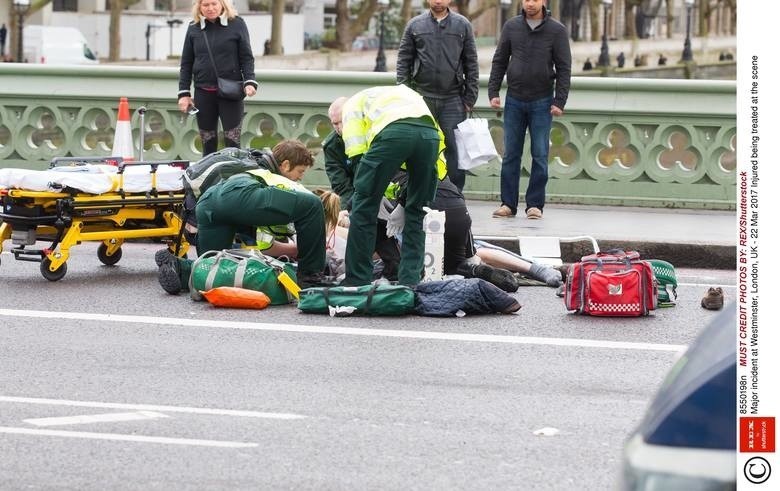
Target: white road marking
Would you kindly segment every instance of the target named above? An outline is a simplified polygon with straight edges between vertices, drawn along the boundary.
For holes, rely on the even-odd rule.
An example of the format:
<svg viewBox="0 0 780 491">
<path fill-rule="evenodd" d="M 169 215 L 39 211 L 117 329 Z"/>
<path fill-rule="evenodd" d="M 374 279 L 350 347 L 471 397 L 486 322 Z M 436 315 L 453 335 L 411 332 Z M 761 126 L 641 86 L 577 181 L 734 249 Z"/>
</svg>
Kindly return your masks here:
<svg viewBox="0 0 780 491">
<path fill-rule="evenodd" d="M 203 408 L 180 406 L 116 403 L 57 399 L 4 396 L 0 395 L 0 402 L 22 403 L 79 407 L 86 407 L 146 411 L 183 413 L 207 415 L 239 417 L 264 418 L 290 420 L 307 418 L 306 416 L 290 413 L 278 413 L 238 410 Z"/>
<path fill-rule="evenodd" d="M 187 329 L 199 327 L 229 329 L 293 332 L 316 334 L 328 334 L 423 339 L 432 339 L 436 340 L 539 345 L 637 350 L 679 352 L 685 349 L 685 345 L 594 340 L 566 338 L 552 338 L 442 332 L 338 327 L 332 326 L 315 326 L 210 320 L 141 316 L 24 310 L 0 309 L 0 316 L 14 317 L 79 320 L 100 322 L 104 324 L 110 322 L 132 324 L 164 325 Z"/>
<path fill-rule="evenodd" d="M 142 420 L 164 418 L 170 417 L 159 412 L 149 411 L 135 411 L 137 412 L 112 413 L 58 417 L 36 418 L 24 419 L 23 422 L 37 426 L 45 426 L 68 425 L 113 422 L 135 421 Z"/>
<path fill-rule="evenodd" d="M 162 437 L 122 434 L 67 431 L 61 430 L 36 429 L 12 427 L 0 427 L 0 433 L 42 436 L 104 440 L 149 443 L 183 445 L 212 447 L 231 448 L 248 448 L 257 447 L 258 443 L 210 440 L 179 438 Z"/>
</svg>

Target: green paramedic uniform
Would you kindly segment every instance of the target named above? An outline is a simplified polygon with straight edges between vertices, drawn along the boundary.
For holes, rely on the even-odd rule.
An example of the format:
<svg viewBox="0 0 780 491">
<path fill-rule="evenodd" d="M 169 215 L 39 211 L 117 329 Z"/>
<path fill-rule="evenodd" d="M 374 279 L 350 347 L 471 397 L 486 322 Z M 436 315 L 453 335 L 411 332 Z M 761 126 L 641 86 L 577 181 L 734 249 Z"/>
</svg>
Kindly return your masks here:
<svg viewBox="0 0 780 491">
<path fill-rule="evenodd" d="M 424 263 L 425 235 L 423 229 L 424 207 L 434 198 L 437 184 L 437 161 L 442 140 L 440 131 L 422 97 L 405 85 L 385 87 L 375 87 L 361 91 L 346 101 L 342 109 L 343 135 L 346 155 L 351 158 L 362 155 L 355 177 L 345 262 L 346 275 L 342 285 L 362 285 L 371 283 L 373 270 L 372 257 L 375 245 L 377 213 L 384 193 L 392 178 L 405 162 L 409 177 L 405 210 L 405 222 L 398 279 L 400 284 L 415 285 L 419 282 Z"/>
<path fill-rule="evenodd" d="M 323 149 L 325 171 L 331 185 L 332 190 L 340 196 L 340 206 L 342 210 L 347 210 L 350 208 L 352 196 L 354 191 L 353 183 L 355 171 L 359 162 L 354 159 L 346 158 L 344 143 L 343 139 L 336 131 L 332 131 L 323 141 L 322 145 Z"/>
<path fill-rule="evenodd" d="M 293 223 L 297 234 L 298 258 L 298 275 L 313 275 L 323 272 L 325 265 L 325 231 L 323 207 L 319 198 L 299 184 L 263 169 L 234 175 L 209 188 L 199 199 L 196 211 L 198 226 L 198 244 L 200 253 L 211 250 L 231 249 L 236 232 L 247 227 L 270 226 L 289 223 Z"/>
</svg>

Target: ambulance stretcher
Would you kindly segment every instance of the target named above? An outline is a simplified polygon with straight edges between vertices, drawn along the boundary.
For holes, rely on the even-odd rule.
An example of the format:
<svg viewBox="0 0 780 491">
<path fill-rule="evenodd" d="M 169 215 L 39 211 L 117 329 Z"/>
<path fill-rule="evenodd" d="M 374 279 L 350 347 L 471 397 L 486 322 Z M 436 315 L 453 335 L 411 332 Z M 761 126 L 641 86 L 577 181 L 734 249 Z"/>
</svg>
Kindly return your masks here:
<svg viewBox="0 0 780 491">
<path fill-rule="evenodd" d="M 53 160 L 49 170 L 43 171 L 4 168 L 0 170 L 0 197 L 2 204 L 0 215 L 0 254 L 6 240 L 10 239 L 12 244 L 10 251 L 17 260 L 40 262 L 40 272 L 48 281 L 58 281 L 65 276 L 71 248 L 83 242 L 100 242 L 96 255 L 103 264 L 114 265 L 122 258 L 122 243 L 129 239 L 167 238 L 172 249 L 172 242 L 181 239 L 178 255 L 185 256 L 189 246 L 185 238 L 181 236 L 184 195 L 181 176 L 189 161 L 124 162 L 118 157 L 104 158 L 58 158 Z M 35 248 L 38 242 L 50 243 L 47 247 Z"/>
</svg>

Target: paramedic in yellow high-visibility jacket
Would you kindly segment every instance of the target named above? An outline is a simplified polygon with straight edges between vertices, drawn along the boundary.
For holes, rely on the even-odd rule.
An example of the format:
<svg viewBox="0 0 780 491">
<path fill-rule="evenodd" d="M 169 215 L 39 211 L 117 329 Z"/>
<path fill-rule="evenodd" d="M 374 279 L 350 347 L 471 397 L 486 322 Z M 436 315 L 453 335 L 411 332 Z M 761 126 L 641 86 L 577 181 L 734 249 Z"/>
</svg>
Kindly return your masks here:
<svg viewBox="0 0 780 491">
<path fill-rule="evenodd" d="M 396 208 L 388 221 L 388 229 L 403 233 L 398 280 L 401 284 L 413 286 L 419 283 L 423 269 L 425 236 L 422 225 L 424 214 L 423 208 L 434 198 L 437 184 L 437 161 L 441 144 L 440 131 L 423 98 L 406 85 L 373 87 L 359 92 L 350 98 L 337 99 L 334 104 L 342 110 L 342 131 L 347 157 L 352 158 L 362 155 L 354 180 L 354 191 L 350 216 L 350 231 L 347 242 L 345 263 L 346 275 L 341 285 L 363 285 L 371 283 L 373 270 L 372 256 L 375 244 L 377 215 L 383 194 L 392 178 L 404 162 L 409 176 L 405 206 Z"/>
</svg>

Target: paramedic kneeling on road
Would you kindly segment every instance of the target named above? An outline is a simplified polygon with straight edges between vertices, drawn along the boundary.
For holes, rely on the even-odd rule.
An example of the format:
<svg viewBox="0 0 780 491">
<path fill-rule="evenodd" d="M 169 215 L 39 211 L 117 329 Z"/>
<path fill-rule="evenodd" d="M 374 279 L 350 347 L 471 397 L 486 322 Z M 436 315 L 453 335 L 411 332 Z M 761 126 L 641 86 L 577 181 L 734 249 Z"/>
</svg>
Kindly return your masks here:
<svg viewBox="0 0 780 491">
<path fill-rule="evenodd" d="M 354 190 L 350 220 L 350 233 L 347 241 L 345 262 L 346 275 L 342 285 L 362 285 L 372 283 L 372 256 L 376 239 L 377 215 L 384 192 L 392 178 L 405 161 L 409 178 L 406 207 L 397 207 L 391 220 L 405 221 L 400 265 L 398 275 L 399 283 L 412 286 L 419 283 L 424 261 L 425 236 L 422 225 L 424 214 L 423 207 L 433 199 L 437 184 L 437 162 L 440 144 L 440 132 L 423 98 L 405 85 L 375 87 L 363 90 L 348 99 L 343 98 L 333 102 L 336 107 L 341 106 L 342 120 L 342 132 L 347 157 L 352 158 L 362 154 L 361 162 L 354 179 Z"/>
<path fill-rule="evenodd" d="M 199 199 L 196 210 L 198 226 L 198 252 L 228 249 L 232 246 L 236 232 L 242 228 L 293 223 L 297 234 L 298 258 L 298 281 L 301 287 L 316 286 L 323 282 L 322 272 L 325 266 L 325 232 L 323 206 L 319 198 L 299 184 L 266 169 L 260 169 L 237 174 L 209 188 Z"/>
</svg>

